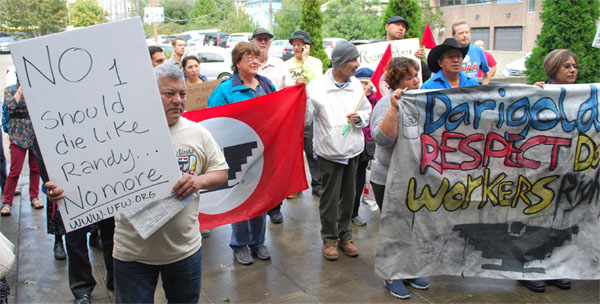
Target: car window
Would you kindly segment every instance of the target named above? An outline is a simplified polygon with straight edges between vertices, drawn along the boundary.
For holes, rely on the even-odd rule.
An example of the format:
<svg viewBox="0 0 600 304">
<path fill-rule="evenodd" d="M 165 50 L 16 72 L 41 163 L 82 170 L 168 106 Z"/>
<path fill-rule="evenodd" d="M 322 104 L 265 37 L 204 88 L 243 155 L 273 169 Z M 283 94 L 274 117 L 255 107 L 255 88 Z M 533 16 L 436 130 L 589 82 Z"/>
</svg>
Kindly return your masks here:
<svg viewBox="0 0 600 304">
<path fill-rule="evenodd" d="M 198 53 L 198 58 L 199 58 L 201 63 L 216 62 L 224 62 L 224 57 L 218 54 L 212 53 Z"/>
<path fill-rule="evenodd" d="M 12 42 L 14 41 L 13 37 L 0 37 L 0 42 Z"/>
<path fill-rule="evenodd" d="M 230 42 L 238 42 L 247 41 L 244 36 L 230 36 L 230 39 L 229 37 Z"/>
</svg>

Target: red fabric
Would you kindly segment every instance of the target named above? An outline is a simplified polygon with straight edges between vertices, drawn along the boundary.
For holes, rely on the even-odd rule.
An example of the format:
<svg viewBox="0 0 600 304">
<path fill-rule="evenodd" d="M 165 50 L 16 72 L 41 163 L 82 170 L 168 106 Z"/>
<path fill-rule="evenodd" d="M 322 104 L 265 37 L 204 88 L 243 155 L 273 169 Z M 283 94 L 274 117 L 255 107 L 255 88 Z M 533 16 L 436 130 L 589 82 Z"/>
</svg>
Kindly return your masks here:
<svg viewBox="0 0 600 304">
<path fill-rule="evenodd" d="M 423 36 L 421 40 L 421 45 L 428 49 L 433 49 L 436 45 L 435 41 L 433 37 L 433 34 L 429 25 L 428 23 L 424 31 Z"/>
<path fill-rule="evenodd" d="M 10 170 L 5 183 L 4 190 L 4 197 L 3 204 L 13 205 L 14 194 L 18 185 L 18 181 L 23 167 L 26 155 L 28 154 L 28 162 L 30 171 L 29 176 L 30 182 L 29 187 L 29 195 L 30 201 L 38 197 L 40 186 L 40 172 L 32 150 L 30 149 L 25 149 L 19 146 L 15 143 L 11 141 L 9 146 L 11 155 L 11 161 Z"/>
<path fill-rule="evenodd" d="M 306 103 L 306 93 L 304 85 L 297 85 L 277 92 L 244 101 L 217 107 L 184 113 L 183 116 L 190 120 L 198 122 L 206 119 L 218 117 L 227 117 L 236 119 L 251 127 L 258 135 L 264 146 L 262 174 L 257 186 L 244 202 L 236 208 L 220 214 L 198 214 L 202 230 L 223 225 L 250 219 L 263 214 L 275 207 L 288 195 L 308 188 L 304 166 L 303 151 L 303 142 L 304 122 Z M 231 126 L 222 126 L 226 128 Z"/>
<path fill-rule="evenodd" d="M 375 97 L 377 101 L 381 99 L 382 97 L 379 84 L 380 84 L 380 79 L 382 75 L 386 72 L 388 62 L 391 60 L 392 56 L 391 48 L 391 44 L 388 44 L 388 45 L 378 65 L 371 78 L 371 81 L 377 90 L 376 91 L 376 95 Z"/>
<path fill-rule="evenodd" d="M 495 59 L 492 54 L 487 51 L 484 51 L 484 52 L 488 65 L 490 68 L 491 69 L 492 67 L 497 65 L 497 63 Z M 483 71 L 480 69 L 479 68 L 478 74 L 478 78 L 482 78 L 483 76 Z"/>
</svg>

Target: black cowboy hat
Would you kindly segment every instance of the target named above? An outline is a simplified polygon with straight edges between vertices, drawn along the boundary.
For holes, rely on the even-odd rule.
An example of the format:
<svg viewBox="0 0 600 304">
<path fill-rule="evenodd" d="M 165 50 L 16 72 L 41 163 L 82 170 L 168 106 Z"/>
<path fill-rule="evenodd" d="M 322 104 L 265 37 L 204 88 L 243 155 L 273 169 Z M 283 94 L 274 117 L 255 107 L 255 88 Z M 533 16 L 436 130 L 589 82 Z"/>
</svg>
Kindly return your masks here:
<svg viewBox="0 0 600 304">
<path fill-rule="evenodd" d="M 451 49 L 457 49 L 461 51 L 463 58 L 465 57 L 469 48 L 468 44 L 465 48 L 461 48 L 457 40 L 453 38 L 446 38 L 442 44 L 438 45 L 431 50 L 427 58 L 427 63 L 429 68 L 432 72 L 437 73 L 441 69 L 438 63 L 438 59 L 447 51 Z"/>
</svg>

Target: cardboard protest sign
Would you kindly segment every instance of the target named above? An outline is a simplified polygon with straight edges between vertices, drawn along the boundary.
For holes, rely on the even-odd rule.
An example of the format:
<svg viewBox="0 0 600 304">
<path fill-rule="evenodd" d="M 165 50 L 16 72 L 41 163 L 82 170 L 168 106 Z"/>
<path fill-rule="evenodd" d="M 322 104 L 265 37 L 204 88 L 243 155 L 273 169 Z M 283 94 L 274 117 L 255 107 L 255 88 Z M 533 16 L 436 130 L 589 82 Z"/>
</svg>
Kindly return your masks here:
<svg viewBox="0 0 600 304">
<path fill-rule="evenodd" d="M 185 111 L 191 111 L 204 109 L 208 107 L 207 103 L 208 99 L 214 90 L 224 79 L 216 79 L 218 80 L 211 81 L 195 84 L 191 84 L 187 86 L 187 98 L 186 102 Z"/>
<path fill-rule="evenodd" d="M 415 38 L 406 39 L 373 43 L 358 45 L 356 46 L 359 51 L 359 60 L 361 67 L 366 67 L 375 71 L 385 52 L 388 46 L 391 45 L 392 58 L 401 57 L 406 57 L 414 60 L 421 68 L 421 61 L 413 54 L 420 48 L 419 43 L 419 39 Z M 385 95 L 389 90 L 388 84 L 380 83 L 381 95 Z M 419 68 L 419 79 L 422 84 L 422 72 Z M 381 77 L 381 82 L 383 82 L 384 77 Z"/>
<path fill-rule="evenodd" d="M 600 110 L 598 94 L 600 84 L 545 85 L 543 89 L 534 86 L 518 85 L 482 86 L 444 90 L 407 92 L 403 94 L 398 120 L 398 137 L 390 163 L 385 192 L 377 252 L 376 271 L 382 278 L 393 279 L 447 275 L 532 280 L 567 278 L 572 279 L 600 279 L 598 261 L 600 257 L 600 200 Z"/>
<path fill-rule="evenodd" d="M 36 135 L 51 180 L 66 190 L 66 199 L 59 202 L 59 208 L 67 231 L 71 231 L 112 216 L 131 207 L 169 197 L 171 188 L 181 176 L 170 139 L 169 131 L 145 41 L 141 22 L 139 17 L 125 20 L 27 40 L 11 45 L 11 51 Z"/>
</svg>

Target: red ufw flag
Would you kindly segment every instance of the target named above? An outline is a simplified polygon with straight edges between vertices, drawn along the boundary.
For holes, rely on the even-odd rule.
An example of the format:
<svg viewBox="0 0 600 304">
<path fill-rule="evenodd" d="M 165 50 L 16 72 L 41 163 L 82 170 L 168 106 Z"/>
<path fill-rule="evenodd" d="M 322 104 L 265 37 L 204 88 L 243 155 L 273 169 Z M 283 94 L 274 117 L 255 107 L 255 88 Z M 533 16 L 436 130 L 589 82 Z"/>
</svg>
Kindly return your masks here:
<svg viewBox="0 0 600 304">
<path fill-rule="evenodd" d="M 436 45 L 435 41 L 433 38 L 433 34 L 429 24 L 427 24 L 423 34 L 423 36 L 421 40 L 421 45 L 428 49 L 433 49 Z"/>
<path fill-rule="evenodd" d="M 377 90 L 376 91 L 376 100 L 381 100 L 382 96 L 380 88 L 380 81 L 381 77 L 386 71 L 388 62 L 391 60 L 392 56 L 391 48 L 391 44 L 388 44 L 388 45 L 378 65 L 371 78 L 371 81 Z"/>
<path fill-rule="evenodd" d="M 308 188 L 303 157 L 303 135 L 306 100 L 305 85 L 297 85 L 283 90 L 252 99 L 227 105 L 184 113 L 183 116 L 190 120 L 199 122 L 209 130 L 222 150 L 229 166 L 228 181 L 218 189 L 200 192 L 199 220 L 202 230 L 253 218 L 263 214 L 279 204 L 288 195 Z"/>
</svg>

